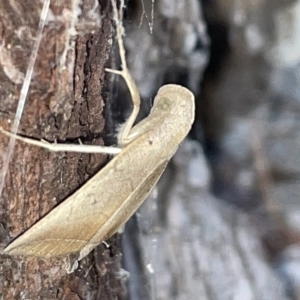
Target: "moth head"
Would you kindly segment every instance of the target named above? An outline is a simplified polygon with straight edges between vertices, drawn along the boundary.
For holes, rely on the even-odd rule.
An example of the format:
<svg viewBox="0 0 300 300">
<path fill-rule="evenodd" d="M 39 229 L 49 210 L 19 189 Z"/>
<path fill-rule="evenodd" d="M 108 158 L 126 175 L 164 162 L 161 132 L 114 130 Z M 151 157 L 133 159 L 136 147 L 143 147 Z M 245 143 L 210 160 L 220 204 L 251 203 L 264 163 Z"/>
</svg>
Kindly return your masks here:
<svg viewBox="0 0 300 300">
<path fill-rule="evenodd" d="M 172 106 L 172 102 L 170 98 L 164 96 L 162 97 L 157 99 L 156 102 L 156 108 L 161 111 L 165 111 L 166 112 L 171 110 Z"/>
<path fill-rule="evenodd" d="M 168 84 L 160 88 L 154 100 L 154 105 L 158 111 L 163 112 L 171 112 L 172 115 L 176 115 L 178 120 L 179 115 L 183 117 L 186 120 L 193 122 L 194 118 L 195 102 L 194 95 L 188 89 L 178 85 L 172 84 Z"/>
</svg>

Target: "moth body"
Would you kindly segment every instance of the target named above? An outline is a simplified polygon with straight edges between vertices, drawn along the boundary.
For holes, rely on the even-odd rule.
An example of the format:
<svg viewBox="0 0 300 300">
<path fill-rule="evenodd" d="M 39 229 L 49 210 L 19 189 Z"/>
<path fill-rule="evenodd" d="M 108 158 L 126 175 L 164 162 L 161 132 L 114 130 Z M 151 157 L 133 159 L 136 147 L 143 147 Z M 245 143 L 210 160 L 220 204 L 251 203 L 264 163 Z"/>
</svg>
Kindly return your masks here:
<svg viewBox="0 0 300 300">
<path fill-rule="evenodd" d="M 188 133 L 194 120 L 194 95 L 187 89 L 177 85 L 166 85 L 159 89 L 149 116 L 135 126 L 130 130 L 126 144 L 122 146 L 122 151 L 118 154 L 102 169 L 66 200 L 61 203 L 14 241 L 4 250 L 5 253 L 15 255 L 28 255 L 42 257 L 49 257 L 65 255 L 80 251 L 80 258 L 84 257 L 98 244 L 112 235 L 132 216 L 148 195 L 160 177 L 170 159 L 176 151 L 179 145 Z"/>
</svg>

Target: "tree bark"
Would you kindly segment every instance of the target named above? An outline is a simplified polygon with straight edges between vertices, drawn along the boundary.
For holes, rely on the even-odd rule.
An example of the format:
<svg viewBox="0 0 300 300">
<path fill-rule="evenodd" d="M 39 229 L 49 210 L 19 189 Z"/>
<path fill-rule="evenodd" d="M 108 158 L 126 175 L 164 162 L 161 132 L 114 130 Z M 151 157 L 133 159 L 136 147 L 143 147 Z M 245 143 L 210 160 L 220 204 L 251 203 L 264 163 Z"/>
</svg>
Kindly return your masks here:
<svg viewBox="0 0 300 300">
<path fill-rule="evenodd" d="M 19 128 L 18 133 L 29 137 L 51 141 L 72 142 L 77 143 L 79 138 L 83 143 L 104 145 L 103 135 L 110 129 L 105 125 L 104 115 L 109 113 L 105 108 L 108 86 L 105 80 L 105 67 L 110 67 L 109 55 L 111 50 L 112 28 L 110 1 L 99 1 L 83 0 L 80 4 L 72 0 L 61 2 L 52 2 L 49 9 L 26 103 Z M 1 198 L 1 223 L 0 240 L 2 249 L 12 240 L 27 229 L 85 182 L 102 167 L 107 160 L 105 156 L 73 153 L 53 153 L 17 141 L 13 150 Z M 67 275 L 63 259 L 41 259 L 0 255 L 0 299 L 121 299 L 125 296 L 122 281 L 117 275 L 120 267 L 120 257 L 116 248 L 116 241 L 114 237 L 108 250 L 102 244 L 91 254 L 80 262 L 78 269 L 73 274 Z M 23 80 L 36 36 L 42 5 L 40 1 L 1 1 L 0 7 L 1 11 L 0 27 L 1 31 L 0 68 L 0 125 L 8 130 L 14 119 Z M 8 138 L 1 134 L 0 139 L 2 165 L 6 158 L 7 152 Z"/>
</svg>

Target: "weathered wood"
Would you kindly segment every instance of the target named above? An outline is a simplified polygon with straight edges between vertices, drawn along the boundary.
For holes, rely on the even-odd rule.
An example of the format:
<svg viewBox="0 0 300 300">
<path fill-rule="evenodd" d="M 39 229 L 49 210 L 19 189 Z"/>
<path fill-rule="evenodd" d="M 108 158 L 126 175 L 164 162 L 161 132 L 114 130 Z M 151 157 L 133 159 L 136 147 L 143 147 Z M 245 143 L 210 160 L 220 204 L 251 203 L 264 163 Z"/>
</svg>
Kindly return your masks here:
<svg viewBox="0 0 300 300">
<path fill-rule="evenodd" d="M 127 251 L 125 257 L 125 266 L 131 273 L 129 290 L 132 300 L 145 299 L 154 299 L 159 300 L 168 299 L 217 300 L 242 299 L 287 300 L 283 283 L 267 260 L 257 232 L 246 214 L 212 196 L 209 191 L 210 181 L 210 172 L 203 153 L 198 143 L 194 141 L 185 141 L 174 156 L 173 163 L 164 175 L 155 195 L 144 203 L 138 215 L 139 233 L 134 237 L 132 233 L 127 235 L 123 239 Z M 127 255 L 134 252 L 136 255 Z"/>
<path fill-rule="evenodd" d="M 43 33 L 42 41 L 39 49 L 29 93 L 18 133 L 39 139 L 69 141 L 76 141 L 79 137 L 82 142 L 92 144 L 103 144 L 105 126 L 104 117 L 108 86 L 105 82 L 105 67 L 110 67 L 109 58 L 111 49 L 112 27 L 110 1 L 100 1 L 100 7 L 95 1 L 83 0 L 79 5 L 76 1 L 52 2 Z M 105 156 L 70 153 L 50 153 L 41 149 L 16 142 L 5 181 L 5 185 L 1 198 L 1 233 L 0 240 L 2 249 L 10 241 L 29 227 L 81 185 L 91 176 L 100 169 L 106 160 Z M 118 272 L 120 260 L 113 238 L 111 248 L 107 249 L 102 245 L 91 255 L 84 260 L 74 274 L 66 275 L 64 261 L 60 259 L 43 260 L 31 258 L 0 256 L 0 299 L 111 299 L 117 297 L 122 300 L 124 292 Z M 2 44 L 0 51 L 0 125 L 8 129 L 13 120 L 18 101 L 22 80 L 26 71 L 37 29 L 42 5 L 40 1 L 0 1 L 1 17 L 0 23 Z M 1 157 L 5 157 L 8 139 L 0 135 Z"/>
</svg>

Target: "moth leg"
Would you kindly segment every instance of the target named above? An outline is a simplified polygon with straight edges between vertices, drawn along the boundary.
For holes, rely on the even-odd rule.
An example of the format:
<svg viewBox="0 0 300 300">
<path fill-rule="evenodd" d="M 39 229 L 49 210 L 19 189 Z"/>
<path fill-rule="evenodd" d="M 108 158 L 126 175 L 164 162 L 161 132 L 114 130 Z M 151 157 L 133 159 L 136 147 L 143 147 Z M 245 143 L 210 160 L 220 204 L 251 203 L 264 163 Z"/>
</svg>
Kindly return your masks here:
<svg viewBox="0 0 300 300">
<path fill-rule="evenodd" d="M 25 143 L 36 146 L 41 147 L 53 152 L 69 152 L 92 153 L 101 153 L 110 154 L 114 155 L 119 153 L 122 151 L 121 148 L 108 146 L 91 145 L 75 144 L 64 144 L 50 143 L 44 140 L 38 141 L 40 140 L 35 140 L 30 138 L 22 137 L 18 135 L 13 134 L 5 130 L 1 127 L 0 128 L 0 132 L 10 137 L 12 137 Z"/>
<path fill-rule="evenodd" d="M 114 19 L 116 24 L 116 36 L 118 44 L 121 62 L 121 66 L 122 70 L 104 69 L 107 71 L 122 76 L 125 81 L 127 85 L 132 99 L 133 107 L 132 111 L 129 117 L 124 124 L 123 124 L 118 136 L 118 143 L 123 146 L 129 142 L 128 137 L 138 114 L 140 109 L 140 95 L 137 87 L 129 71 L 127 66 L 125 54 L 125 50 L 122 37 L 124 34 L 124 29 L 122 23 L 122 16 L 123 16 L 122 12 L 124 1 L 122 0 L 120 2 L 120 8 L 119 13 L 116 4 L 116 0 L 113 0 L 112 3 L 114 15 Z"/>
</svg>

